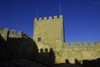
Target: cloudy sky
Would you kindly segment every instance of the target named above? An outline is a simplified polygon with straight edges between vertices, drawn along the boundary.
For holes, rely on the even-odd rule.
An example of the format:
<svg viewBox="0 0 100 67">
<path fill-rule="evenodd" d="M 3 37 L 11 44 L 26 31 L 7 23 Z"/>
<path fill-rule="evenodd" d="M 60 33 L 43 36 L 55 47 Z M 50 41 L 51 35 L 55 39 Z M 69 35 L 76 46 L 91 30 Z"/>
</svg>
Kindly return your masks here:
<svg viewBox="0 0 100 67">
<path fill-rule="evenodd" d="M 41 17 L 58 16 L 60 15 L 59 6 L 60 3 L 61 7 L 61 13 L 63 16 L 64 25 L 65 33 L 65 42 L 68 42 L 70 45 L 70 42 L 75 42 L 76 45 L 76 42 L 93 42 L 95 44 L 96 41 L 99 41 L 100 43 L 100 0 L 0 0 L 0 27 L 2 27 L 2 31 L 5 28 L 9 28 L 10 32 L 13 28 L 14 29 L 16 30 L 16 34 L 18 34 L 18 31 L 22 31 L 29 35 L 29 36 L 33 37 L 33 33 L 34 19 L 35 18 L 37 17 L 37 7 L 38 9 L 38 18 Z"/>
</svg>

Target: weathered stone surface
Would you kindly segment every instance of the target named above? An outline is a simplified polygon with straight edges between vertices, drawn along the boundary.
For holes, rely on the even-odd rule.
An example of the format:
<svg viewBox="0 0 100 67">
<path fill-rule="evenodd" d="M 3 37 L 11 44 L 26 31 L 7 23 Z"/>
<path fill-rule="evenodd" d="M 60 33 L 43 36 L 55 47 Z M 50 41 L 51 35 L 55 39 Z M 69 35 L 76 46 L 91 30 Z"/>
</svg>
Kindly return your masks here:
<svg viewBox="0 0 100 67">
<path fill-rule="evenodd" d="M 64 42 L 64 30 L 63 21 L 63 17 L 61 14 L 58 19 L 57 16 L 54 16 L 54 20 L 51 15 L 48 20 L 47 17 L 44 17 L 44 20 L 41 18 L 40 17 L 38 21 L 35 17 L 34 24 L 34 30 L 33 39 L 36 43 L 38 45 L 38 49 L 43 49 L 48 48 L 46 49 L 53 48 L 55 56 L 55 63 L 64 63 L 66 62 L 66 58 L 70 63 L 74 64 L 75 63 L 75 59 L 78 59 L 76 60 L 80 61 L 85 59 L 90 60 L 98 58 L 100 58 L 100 49 L 99 51 L 100 47 L 100 42 L 96 42 L 96 45 L 95 45 L 91 42 L 89 42 L 89 46 L 88 47 L 87 42 L 83 42 L 83 46 L 81 46 L 81 42 L 77 42 L 77 46 L 76 47 L 74 42 L 72 42 L 71 41 L 70 46 L 68 46 L 68 42 Z M 40 41 L 38 41 L 38 38 L 40 38 Z"/>
<path fill-rule="evenodd" d="M 58 19 L 57 15 L 56 17 L 55 15 L 53 19 L 51 15 L 48 20 L 47 17 L 44 17 L 44 19 L 40 18 L 39 17 L 39 21 L 36 17 L 34 20 L 34 28 L 33 39 L 26 34 L 20 31 L 19 30 L 18 35 L 16 35 L 16 31 L 14 30 L 11 31 L 11 34 L 8 29 L 9 28 L 5 28 L 3 31 L 0 27 L 0 53 L 1 51 L 0 59 L 4 59 L 19 58 L 25 58 L 30 59 L 34 58 L 35 59 L 43 62 L 56 63 L 66 63 L 66 60 L 70 62 L 69 63 L 75 64 L 77 62 L 74 60 L 78 60 L 77 61 L 82 63 L 82 60 L 91 60 L 95 59 L 100 58 L 100 42 L 95 42 L 95 46 L 92 42 L 89 42 L 89 46 L 88 47 L 87 42 L 83 42 L 82 46 L 81 43 L 82 42 L 77 42 L 77 43 L 76 47 L 74 42 L 72 42 L 71 41 L 70 46 L 68 46 L 68 42 L 64 42 L 64 30 L 63 21 L 63 17 L 61 14 Z"/>
</svg>

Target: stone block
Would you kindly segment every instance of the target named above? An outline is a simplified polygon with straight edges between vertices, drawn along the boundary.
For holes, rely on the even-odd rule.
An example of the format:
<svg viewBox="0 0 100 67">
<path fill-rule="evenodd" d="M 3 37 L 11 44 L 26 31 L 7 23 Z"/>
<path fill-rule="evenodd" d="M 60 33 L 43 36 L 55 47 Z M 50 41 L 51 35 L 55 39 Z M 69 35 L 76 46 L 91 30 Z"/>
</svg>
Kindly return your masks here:
<svg viewBox="0 0 100 67">
<path fill-rule="evenodd" d="M 61 19 L 64 17 L 61 15 L 58 17 Z"/>
<path fill-rule="evenodd" d="M 20 36 L 22 36 L 23 32 L 21 31 L 19 31 L 18 34 Z"/>
<path fill-rule="evenodd" d="M 39 21 L 43 19 L 41 18 L 39 18 Z"/>
<path fill-rule="evenodd" d="M 52 16 L 50 16 L 49 19 L 50 21 L 52 18 Z"/>
<path fill-rule="evenodd" d="M 35 18 L 34 21 L 37 21 L 39 19 Z"/>
<path fill-rule="evenodd" d="M 96 47 L 97 46 L 100 46 L 100 42 L 95 42 Z"/>
<path fill-rule="evenodd" d="M 57 16 L 54 16 L 54 19 L 57 19 Z"/>
<path fill-rule="evenodd" d="M 74 42 L 72 42 L 71 41 L 70 46 L 74 46 Z"/>
<path fill-rule="evenodd" d="M 47 20 L 47 17 L 44 17 L 44 20 Z"/>
<path fill-rule="evenodd" d="M 89 46 L 94 46 L 93 42 L 89 42 Z"/>
<path fill-rule="evenodd" d="M 87 42 L 83 42 L 83 46 L 86 47 L 87 46 Z"/>
<path fill-rule="evenodd" d="M 9 31 L 9 29 L 8 28 L 4 28 L 4 31 Z"/>
</svg>

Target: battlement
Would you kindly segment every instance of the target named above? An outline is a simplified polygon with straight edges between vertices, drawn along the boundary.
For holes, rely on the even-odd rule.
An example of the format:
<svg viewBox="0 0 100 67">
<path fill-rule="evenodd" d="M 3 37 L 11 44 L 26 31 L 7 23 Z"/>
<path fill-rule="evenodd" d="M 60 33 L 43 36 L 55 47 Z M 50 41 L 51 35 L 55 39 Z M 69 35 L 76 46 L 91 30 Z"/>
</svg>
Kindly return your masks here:
<svg viewBox="0 0 100 67">
<path fill-rule="evenodd" d="M 41 53 L 48 53 L 53 51 L 53 49 L 51 48 L 42 48 L 38 49 L 38 52 Z"/>
<path fill-rule="evenodd" d="M 35 17 L 34 21 L 40 21 L 45 20 L 49 20 L 60 19 L 64 18 L 62 17 L 64 16 L 60 15 L 59 18 L 57 17 L 59 16 L 54 16 L 54 18 L 51 16 L 49 16 L 49 19 L 47 19 L 47 17 L 42 18 L 41 16 L 39 19 L 39 20 L 36 18 Z"/>
<path fill-rule="evenodd" d="M 2 30 L 1 26 L 0 29 L 0 31 L 8 31 L 10 30 L 8 28 L 4 28 L 4 30 Z"/>
<path fill-rule="evenodd" d="M 1 26 L 0 28 L 0 34 L 5 41 L 7 41 L 8 36 L 9 32 L 9 29 L 8 28 L 4 28 L 4 30 L 2 30 Z"/>
<path fill-rule="evenodd" d="M 76 43 L 72 42 L 71 41 L 70 46 L 68 46 L 68 42 L 65 42 L 64 45 L 64 47 L 75 47 L 74 46 L 76 47 L 78 47 L 82 46 L 81 43 L 82 42 L 78 42 L 77 41 L 76 46 L 75 45 L 75 44 Z M 87 44 L 87 42 L 83 42 L 83 48 L 84 47 L 89 47 L 100 46 L 100 42 L 95 42 L 95 46 L 93 43 L 94 42 L 89 42 L 89 46 Z"/>
<path fill-rule="evenodd" d="M 38 52 L 41 53 L 46 53 L 50 52 L 50 49 L 48 48 L 42 48 L 38 49 Z"/>
<path fill-rule="evenodd" d="M 16 30 L 11 30 L 11 31 L 10 33 L 8 28 L 4 28 L 4 30 L 2 30 L 1 26 L 0 28 L 0 33 L 2 37 L 3 37 L 6 41 L 8 37 L 11 38 L 20 38 L 24 37 L 31 38 L 31 37 L 21 31 L 18 31 L 18 35 L 16 34 Z"/>
</svg>

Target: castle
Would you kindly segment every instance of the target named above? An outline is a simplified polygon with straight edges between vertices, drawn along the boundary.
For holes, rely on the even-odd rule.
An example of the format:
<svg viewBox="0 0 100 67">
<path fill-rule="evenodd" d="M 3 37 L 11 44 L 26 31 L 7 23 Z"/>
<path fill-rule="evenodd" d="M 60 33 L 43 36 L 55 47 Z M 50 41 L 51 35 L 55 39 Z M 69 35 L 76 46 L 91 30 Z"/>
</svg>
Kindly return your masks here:
<svg viewBox="0 0 100 67">
<path fill-rule="evenodd" d="M 95 42 L 95 46 L 92 42 L 89 42 L 89 46 L 87 46 L 87 42 L 83 42 L 83 46 L 81 46 L 81 42 L 77 42 L 77 46 L 74 45 L 74 42 L 71 42 L 69 47 L 68 45 L 68 42 L 64 42 L 64 28 L 63 21 L 63 17 L 61 14 L 58 19 L 57 15 L 56 17 L 55 15 L 53 19 L 51 15 L 48 20 L 47 17 L 44 17 L 44 19 L 40 18 L 39 17 L 39 21 L 36 17 L 34 20 L 34 28 L 33 39 L 36 43 L 38 46 L 39 51 L 40 53 L 42 49 L 44 53 L 46 50 L 47 49 L 53 48 L 55 55 L 55 63 L 65 63 L 67 59 L 70 63 L 74 63 L 73 64 L 75 63 L 75 59 L 76 59 L 80 62 L 82 63 L 82 60 L 91 60 L 95 59 L 100 58 L 100 42 Z"/>
<path fill-rule="evenodd" d="M 74 45 L 74 42 L 71 42 L 69 47 L 68 45 L 68 42 L 64 42 L 64 32 L 63 17 L 61 14 L 58 19 L 57 15 L 56 17 L 55 15 L 53 19 L 51 15 L 48 20 L 47 17 L 44 17 L 44 19 L 40 18 L 39 17 L 39 21 L 36 17 L 34 20 L 34 27 L 33 38 L 30 39 L 33 39 L 38 47 L 38 51 L 39 53 L 44 52 L 44 53 L 46 52 L 50 52 L 52 47 L 53 50 L 55 55 L 55 63 L 65 63 L 67 59 L 70 63 L 74 64 L 75 63 L 75 59 L 77 59 L 79 63 L 80 61 L 82 64 L 82 60 L 91 60 L 95 59 L 100 58 L 100 42 L 95 42 L 95 46 L 92 42 L 89 42 L 89 46 L 87 46 L 87 42 L 83 42 L 83 46 L 81 46 L 81 42 L 77 42 L 77 46 Z M 30 38 L 29 36 L 24 33 L 20 31 L 19 32 L 17 36 L 15 33 L 17 31 L 13 30 L 11 32 L 11 34 L 10 32 L 8 36 L 8 28 L 6 28 L 3 30 L 2 31 L 0 27 L 0 34 L 4 39 L 6 42 L 8 37 L 13 38 L 13 37 L 16 38 L 21 38 L 25 36 L 26 37 Z"/>
</svg>

